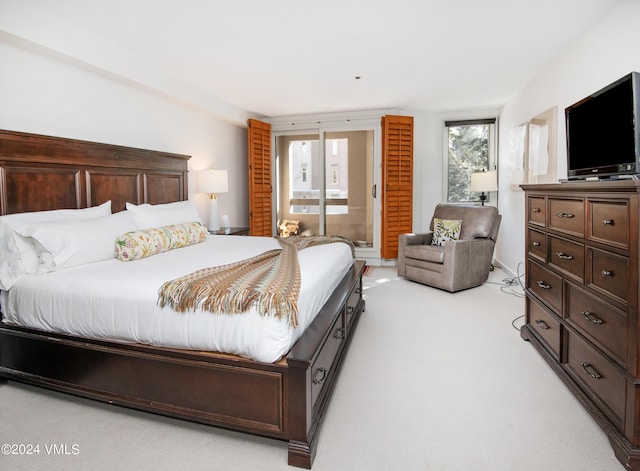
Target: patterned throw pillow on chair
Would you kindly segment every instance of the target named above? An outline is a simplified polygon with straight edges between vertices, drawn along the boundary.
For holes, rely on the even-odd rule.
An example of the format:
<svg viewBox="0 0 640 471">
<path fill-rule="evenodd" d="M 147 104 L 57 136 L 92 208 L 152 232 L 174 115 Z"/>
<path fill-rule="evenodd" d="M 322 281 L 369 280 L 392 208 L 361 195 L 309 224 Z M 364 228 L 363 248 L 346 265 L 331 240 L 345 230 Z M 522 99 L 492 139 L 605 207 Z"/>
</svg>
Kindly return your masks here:
<svg viewBox="0 0 640 471">
<path fill-rule="evenodd" d="M 434 228 L 432 240 L 432 245 L 439 246 L 443 246 L 448 240 L 458 240 L 460 233 L 462 220 L 449 220 L 434 218 Z"/>
</svg>

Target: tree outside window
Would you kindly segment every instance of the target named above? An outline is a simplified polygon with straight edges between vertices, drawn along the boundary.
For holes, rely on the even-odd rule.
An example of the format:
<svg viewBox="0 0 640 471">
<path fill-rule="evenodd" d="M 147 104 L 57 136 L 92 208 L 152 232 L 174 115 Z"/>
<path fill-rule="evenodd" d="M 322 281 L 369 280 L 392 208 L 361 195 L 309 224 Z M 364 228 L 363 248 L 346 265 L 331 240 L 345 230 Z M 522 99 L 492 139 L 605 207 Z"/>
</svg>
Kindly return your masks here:
<svg viewBox="0 0 640 471">
<path fill-rule="evenodd" d="M 479 201 L 479 194 L 470 190 L 471 173 L 492 169 L 493 159 L 493 129 L 495 125 L 495 119 L 489 120 L 482 120 L 446 122 L 446 136 L 448 144 L 447 155 L 447 201 L 451 203 L 466 203 Z"/>
</svg>

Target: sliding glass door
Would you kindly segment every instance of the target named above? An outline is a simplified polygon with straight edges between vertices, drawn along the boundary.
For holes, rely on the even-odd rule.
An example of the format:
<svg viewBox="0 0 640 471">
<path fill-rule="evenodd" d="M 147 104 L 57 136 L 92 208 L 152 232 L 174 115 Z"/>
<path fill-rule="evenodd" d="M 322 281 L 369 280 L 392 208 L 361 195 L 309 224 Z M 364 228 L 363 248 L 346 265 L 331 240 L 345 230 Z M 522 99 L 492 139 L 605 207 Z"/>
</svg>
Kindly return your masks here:
<svg viewBox="0 0 640 471">
<path fill-rule="evenodd" d="M 375 160 L 374 129 L 338 130 L 318 129 L 311 132 L 275 133 L 277 222 L 279 235 L 286 235 L 295 232 L 306 235 L 336 235 L 350 239 L 360 251 L 374 251 L 377 244 L 374 228 L 376 223 L 375 212 Z"/>
<path fill-rule="evenodd" d="M 318 134 L 311 134 L 285 135 L 276 136 L 275 140 L 277 200 L 277 213 L 278 235 L 287 236 L 291 233 L 314 235 L 324 234 L 319 228 L 324 222 L 323 214 L 320 210 L 323 193 L 323 176 L 320 170 L 322 161 L 320 147 L 320 139 Z"/>
<path fill-rule="evenodd" d="M 345 236 L 359 247 L 373 247 L 373 193 L 374 189 L 373 170 L 373 131 L 349 131 L 329 132 L 325 133 L 325 189 L 326 201 L 325 212 L 326 234 Z"/>
</svg>

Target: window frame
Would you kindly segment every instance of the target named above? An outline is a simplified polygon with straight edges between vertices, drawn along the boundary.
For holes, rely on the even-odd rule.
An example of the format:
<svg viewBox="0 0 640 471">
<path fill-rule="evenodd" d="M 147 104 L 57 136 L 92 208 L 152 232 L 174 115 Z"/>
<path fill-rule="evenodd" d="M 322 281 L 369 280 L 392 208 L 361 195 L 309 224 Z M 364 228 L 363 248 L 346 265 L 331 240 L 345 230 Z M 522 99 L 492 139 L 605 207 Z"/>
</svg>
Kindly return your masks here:
<svg viewBox="0 0 640 471">
<path fill-rule="evenodd" d="M 443 133 L 442 137 L 443 147 L 442 153 L 443 165 L 443 191 L 442 200 L 449 204 L 480 204 L 479 193 L 477 199 L 471 199 L 467 201 L 449 201 L 449 127 L 468 125 L 476 125 L 489 124 L 488 147 L 488 166 L 487 171 L 492 170 L 497 170 L 498 162 L 498 152 L 497 117 L 489 117 L 491 118 L 443 120 Z M 497 206 L 497 197 L 492 197 L 491 193 L 489 193 L 484 205 Z"/>
</svg>

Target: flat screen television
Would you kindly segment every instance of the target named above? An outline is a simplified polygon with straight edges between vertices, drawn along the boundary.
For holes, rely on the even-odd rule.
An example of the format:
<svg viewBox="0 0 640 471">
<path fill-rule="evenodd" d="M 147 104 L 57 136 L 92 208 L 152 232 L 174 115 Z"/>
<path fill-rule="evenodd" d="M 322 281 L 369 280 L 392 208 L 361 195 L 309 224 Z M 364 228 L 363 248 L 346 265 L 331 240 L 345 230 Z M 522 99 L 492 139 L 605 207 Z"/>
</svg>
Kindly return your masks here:
<svg viewBox="0 0 640 471">
<path fill-rule="evenodd" d="M 594 177 L 602 179 L 640 174 L 640 125 L 637 121 L 637 116 L 640 111 L 640 73 L 633 72 L 565 109 L 567 146 L 567 166 L 569 180 L 583 179 Z"/>
</svg>

